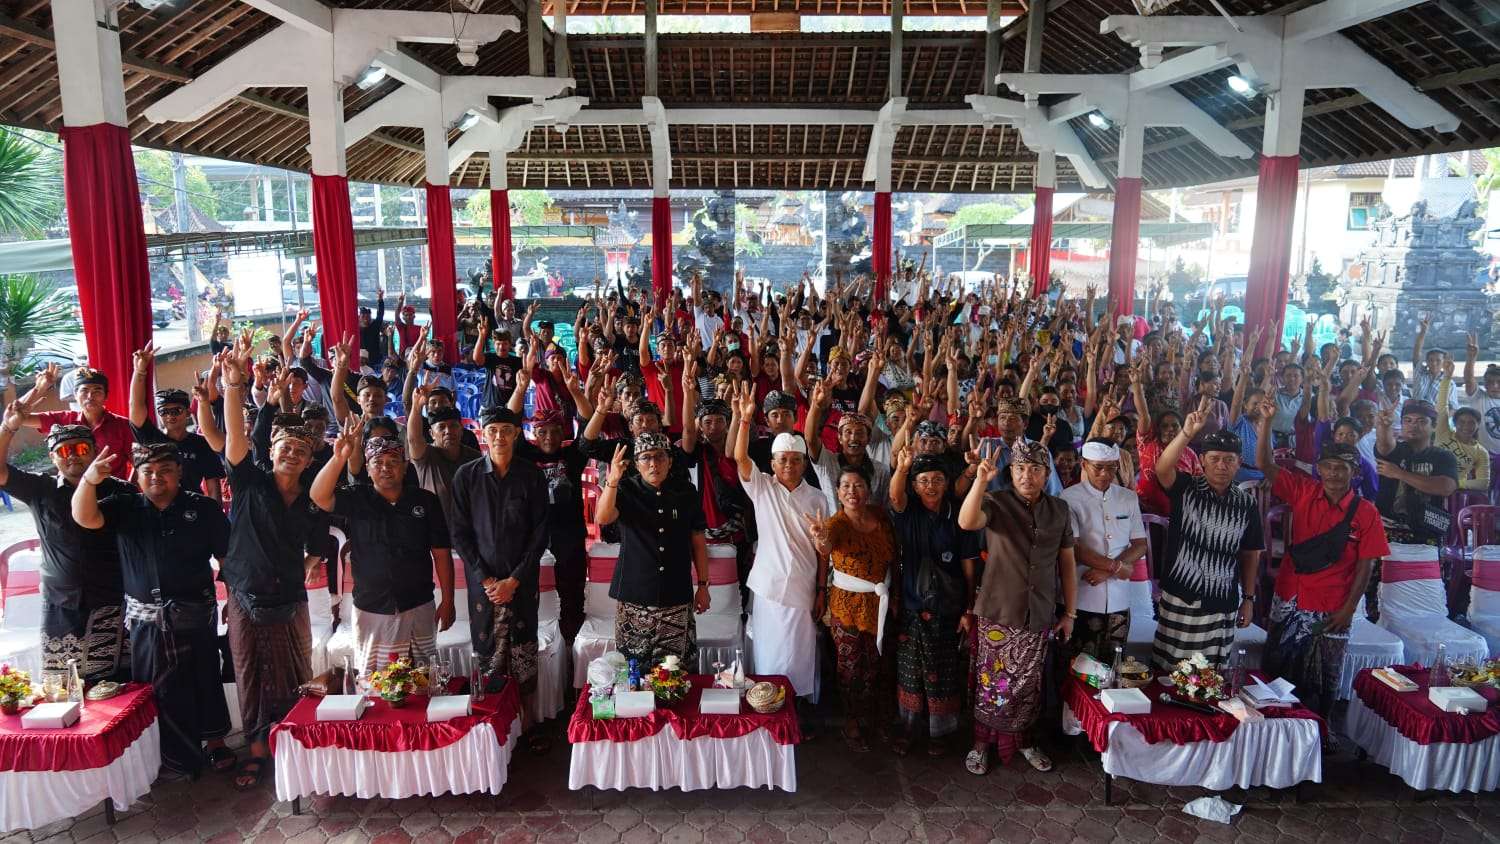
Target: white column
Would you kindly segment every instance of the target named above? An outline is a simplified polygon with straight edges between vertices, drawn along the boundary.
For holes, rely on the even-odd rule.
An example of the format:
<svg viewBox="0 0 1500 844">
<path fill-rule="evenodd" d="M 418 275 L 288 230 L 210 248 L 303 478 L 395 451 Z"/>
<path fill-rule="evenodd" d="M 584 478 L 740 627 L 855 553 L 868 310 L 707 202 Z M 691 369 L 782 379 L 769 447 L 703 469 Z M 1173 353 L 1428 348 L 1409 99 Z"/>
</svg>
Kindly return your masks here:
<svg viewBox="0 0 1500 844">
<path fill-rule="evenodd" d="M 110 5 L 102 0 L 52 0 L 51 6 L 64 126 L 85 126 L 107 123 L 119 126 L 129 125 L 125 105 L 117 17 Z"/>
<path fill-rule="evenodd" d="M 1141 178 L 1142 172 L 1144 141 L 1145 115 L 1137 114 L 1134 109 L 1127 106 L 1126 110 L 1127 118 L 1118 128 L 1120 136 L 1117 167 L 1117 177 L 1122 178 Z"/>
<path fill-rule="evenodd" d="M 347 170 L 344 131 L 343 86 L 331 79 L 310 80 L 307 85 L 310 141 L 309 146 L 313 175 L 345 175 Z M 330 39 L 329 46 L 330 53 L 332 46 Z"/>
<path fill-rule="evenodd" d="M 1264 124 L 1262 154 L 1266 156 L 1278 156 L 1297 155 L 1300 151 L 1300 137 L 1304 107 L 1305 89 L 1296 85 L 1283 82 L 1281 89 L 1267 96 L 1266 120 Z"/>
<path fill-rule="evenodd" d="M 425 165 L 425 179 L 427 183 L 442 186 L 449 185 L 448 151 L 447 128 L 444 122 L 441 96 L 435 94 L 424 98 L 423 142 Z"/>
<path fill-rule="evenodd" d="M 264 209 L 264 222 L 276 222 L 276 214 L 274 204 L 274 196 L 272 179 L 268 176 L 261 179 L 262 192 Z"/>
<path fill-rule="evenodd" d="M 1035 177 L 1035 188 L 1056 188 L 1056 151 L 1047 149 L 1038 150 Z"/>
<path fill-rule="evenodd" d="M 503 149 L 491 149 L 489 153 L 490 166 L 489 177 L 489 186 L 491 190 L 508 190 L 508 152 Z"/>
</svg>

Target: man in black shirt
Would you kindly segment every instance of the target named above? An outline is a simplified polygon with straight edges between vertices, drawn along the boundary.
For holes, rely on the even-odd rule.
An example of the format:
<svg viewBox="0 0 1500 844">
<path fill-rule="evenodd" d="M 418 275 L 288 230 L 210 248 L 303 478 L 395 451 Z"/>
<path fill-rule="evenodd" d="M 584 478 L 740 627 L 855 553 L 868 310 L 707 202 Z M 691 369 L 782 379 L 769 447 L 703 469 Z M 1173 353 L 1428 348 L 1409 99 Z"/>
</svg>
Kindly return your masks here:
<svg viewBox="0 0 1500 844">
<path fill-rule="evenodd" d="M 662 434 L 643 434 L 635 441 L 635 462 L 639 471 L 626 479 L 627 460 L 624 445 L 617 446 L 596 507 L 596 521 L 602 525 L 619 521 L 621 548 L 609 595 L 619 602 L 615 627 L 617 650 L 647 670 L 671 654 L 690 665 L 696 656 L 695 613 L 709 610 L 708 555 L 705 533 L 706 522 L 698 491 L 689 483 L 670 480 L 670 443 Z"/>
<path fill-rule="evenodd" d="M 501 329 L 494 333 L 495 353 L 486 352 L 486 342 L 490 335 L 490 327 L 485 324 L 480 326 L 480 332 L 471 354 L 471 362 L 484 367 L 487 375 L 482 400 L 485 406 L 498 406 L 508 401 L 515 387 L 517 374 L 522 367 L 522 359 L 513 353 L 514 339 L 509 330 Z"/>
<path fill-rule="evenodd" d="M 359 663 L 368 672 L 387 665 L 391 656 L 411 656 L 415 665 L 425 663 L 435 654 L 436 632 L 450 628 L 455 618 L 452 548 L 441 502 L 435 494 L 405 481 L 407 463 L 401 440 L 381 436 L 365 440 L 357 420 L 346 420 L 330 461 L 319 473 L 310 492 L 312 501 L 324 510 L 346 519 L 353 580 L 353 631 Z M 350 457 L 362 449 L 370 482 L 336 488 Z M 434 605 L 432 580 L 435 568 L 442 601 Z"/>
<path fill-rule="evenodd" d="M 161 428 L 151 420 L 147 404 L 148 380 L 155 353 L 154 344 L 150 344 L 134 353 L 134 370 L 129 399 L 129 419 L 136 441 L 145 444 L 170 441 L 177 446 L 183 469 L 182 485 L 191 491 L 200 492 L 222 503 L 221 479 L 225 477 L 225 469 L 213 447 L 199 434 L 188 430 L 191 402 L 188 392 L 178 389 L 162 389 L 155 393 L 156 412 L 161 421 Z"/>
<path fill-rule="evenodd" d="M 367 351 L 370 366 L 378 370 L 385 356 L 385 350 L 381 342 L 385 327 L 384 313 L 385 309 L 384 289 L 380 287 L 377 291 L 377 311 L 372 319 L 370 307 L 359 307 L 359 332 L 361 349 Z"/>
<path fill-rule="evenodd" d="M 97 492 L 118 456 L 101 447 L 73 494 L 71 509 L 74 520 L 85 529 L 113 531 L 120 557 L 127 624 L 130 630 L 132 674 L 137 680 L 150 681 L 164 725 L 161 735 L 163 766 L 175 771 L 195 776 L 204 764 L 200 742 L 208 743 L 208 761 L 218 770 L 233 764 L 233 754 L 222 745 L 231 725 L 220 678 L 214 575 L 210 558 L 226 559 L 230 526 L 219 503 L 181 487 L 182 466 L 174 444 L 135 445 L 131 458 L 140 492 L 123 492 L 99 501 Z"/>
<path fill-rule="evenodd" d="M 1376 471 L 1380 479 L 1376 504 L 1390 543 L 1440 545 L 1447 533 L 1450 517 L 1445 500 L 1458 489 L 1458 466 L 1453 453 L 1432 444 L 1437 413 L 1433 403 L 1420 399 L 1410 399 L 1401 406 L 1400 442 L 1396 438 L 1392 409 L 1383 410 L 1376 416 Z M 1366 609 L 1371 620 L 1379 617 L 1378 591 L 1382 560 L 1375 559 L 1366 592 Z"/>
<path fill-rule="evenodd" d="M 228 588 L 225 614 L 243 724 L 249 752 L 236 775 L 235 786 L 243 791 L 259 784 L 268 765 L 270 728 L 296 704 L 298 686 L 311 679 L 312 631 L 304 581 L 309 570 L 322 560 L 328 534 L 322 514 L 308 498 L 302 476 L 310 462 L 316 436 L 299 424 L 276 426 L 271 433 L 270 472 L 255 465 L 242 417 L 247 386 L 246 358 L 230 356 L 224 367 L 226 433 L 225 458 L 231 468 L 233 491 L 228 555 L 223 560 L 222 577 Z"/>
<path fill-rule="evenodd" d="M 532 419 L 533 441 L 517 439 L 516 456 L 534 463 L 542 472 L 546 480 L 548 501 L 548 549 L 554 557 L 554 574 L 559 603 L 559 627 L 564 639 L 571 644 L 584 621 L 584 593 L 587 565 L 585 545 L 585 524 L 582 505 L 582 473 L 588 461 L 576 443 L 564 443 L 565 425 L 561 410 L 551 409 L 538 412 Z M 510 409 L 515 412 L 518 399 L 513 399 Z"/>
<path fill-rule="evenodd" d="M 69 660 L 76 660 L 85 680 L 129 679 L 128 646 L 123 622 L 120 562 L 113 536 L 106 531 L 81 528 L 71 517 L 71 499 L 75 488 L 94 455 L 95 443 L 87 425 L 56 425 L 48 432 L 47 445 L 57 477 L 26 472 L 8 463 L 0 464 L 0 489 L 29 506 L 41 545 L 42 663 L 43 671 L 65 671 Z M 14 407 L 0 421 L 0 454 L 8 454 L 13 436 L 23 423 Z M 112 477 L 103 480 L 105 496 L 132 490 L 129 484 Z"/>
<path fill-rule="evenodd" d="M 523 698 L 522 720 L 528 727 L 537 678 L 537 622 L 540 560 L 548 539 L 548 483 L 540 468 L 515 455 L 523 424 L 520 415 L 506 407 L 488 407 L 481 414 L 482 432 L 488 447 L 488 455 L 458 468 L 452 483 L 454 544 L 465 565 L 466 576 L 470 591 L 470 626 L 474 650 L 487 674 L 512 676 Z M 546 752 L 547 741 L 536 733 L 530 739 L 533 751 Z"/>
</svg>

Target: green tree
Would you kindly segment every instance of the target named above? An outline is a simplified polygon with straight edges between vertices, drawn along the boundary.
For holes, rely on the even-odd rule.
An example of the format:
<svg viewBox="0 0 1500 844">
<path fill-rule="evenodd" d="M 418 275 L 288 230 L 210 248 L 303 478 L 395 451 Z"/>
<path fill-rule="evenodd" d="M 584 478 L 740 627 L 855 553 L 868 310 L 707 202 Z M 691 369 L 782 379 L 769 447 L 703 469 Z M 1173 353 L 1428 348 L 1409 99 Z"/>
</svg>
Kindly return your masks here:
<svg viewBox="0 0 1500 844">
<path fill-rule="evenodd" d="M 961 207 L 949 221 L 949 228 L 953 229 L 963 225 L 1004 223 L 1032 205 L 1031 196 L 1018 196 L 1004 201 L 972 204 Z"/>
<path fill-rule="evenodd" d="M 134 155 L 140 192 L 149 199 L 153 208 L 158 210 L 175 208 L 175 196 L 171 157 L 170 153 L 158 150 L 136 149 Z M 185 187 L 190 205 L 195 209 L 211 219 L 217 219 L 217 201 L 211 186 L 200 167 L 186 167 Z"/>
<path fill-rule="evenodd" d="M 0 369 L 25 374 L 18 365 L 37 340 L 48 337 L 78 334 L 78 326 L 70 303 L 54 294 L 50 287 L 32 275 L 0 275 Z"/>
<path fill-rule="evenodd" d="M 758 220 L 757 211 L 746 203 L 736 203 L 735 210 L 735 254 L 750 257 L 759 257 L 763 252 L 763 247 L 758 237 L 753 234 L 751 229 Z"/>
<path fill-rule="evenodd" d="M 28 133 L 6 128 L 0 131 L 0 232 L 18 233 L 27 238 L 40 238 L 51 225 L 56 222 L 62 211 L 62 182 L 59 156 L 42 141 Z"/>
<path fill-rule="evenodd" d="M 547 211 L 552 207 L 553 203 L 549 193 L 541 190 L 513 190 L 508 192 L 512 223 L 522 225 L 541 225 L 545 223 Z M 464 215 L 469 225 L 487 227 L 491 224 L 490 215 L 490 190 L 479 190 L 470 195 L 464 206 Z"/>
<path fill-rule="evenodd" d="M 1478 177 L 1476 184 L 1477 195 L 1481 205 L 1486 206 L 1496 189 L 1500 187 L 1500 147 L 1479 150 L 1486 163 L 1486 172 Z"/>
</svg>

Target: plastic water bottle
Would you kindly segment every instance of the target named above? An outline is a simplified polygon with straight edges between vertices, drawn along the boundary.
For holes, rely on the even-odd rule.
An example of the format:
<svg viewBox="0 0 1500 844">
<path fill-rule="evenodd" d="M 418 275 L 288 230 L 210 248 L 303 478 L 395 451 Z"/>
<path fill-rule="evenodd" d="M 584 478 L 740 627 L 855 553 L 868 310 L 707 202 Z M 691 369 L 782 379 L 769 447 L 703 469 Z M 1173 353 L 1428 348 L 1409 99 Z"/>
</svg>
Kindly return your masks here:
<svg viewBox="0 0 1500 844">
<path fill-rule="evenodd" d="M 343 659 L 343 675 L 341 693 L 345 695 L 354 695 L 358 693 L 356 679 L 351 664 L 351 658 L 346 655 Z"/>
<path fill-rule="evenodd" d="M 1122 688 L 1123 686 L 1121 677 L 1123 665 L 1123 646 L 1117 644 L 1114 648 L 1114 654 L 1107 685 L 1108 688 Z"/>
<path fill-rule="evenodd" d="M 1238 648 L 1231 657 L 1226 674 L 1227 695 L 1232 698 L 1236 696 L 1245 683 L 1245 673 L 1248 660 L 1246 648 Z"/>
<path fill-rule="evenodd" d="M 73 702 L 78 702 L 81 709 L 84 699 L 84 683 L 78 668 L 78 663 L 76 659 L 69 659 L 67 663 L 68 679 L 68 701 Z"/>
<path fill-rule="evenodd" d="M 484 696 L 484 690 L 485 675 L 481 668 L 482 656 L 476 652 L 472 654 L 469 676 L 470 680 L 469 684 L 472 701 L 481 701 Z"/>
<path fill-rule="evenodd" d="M 1439 643 L 1436 650 L 1436 654 L 1429 671 L 1429 687 L 1446 687 L 1452 685 L 1449 673 L 1446 643 Z"/>
</svg>

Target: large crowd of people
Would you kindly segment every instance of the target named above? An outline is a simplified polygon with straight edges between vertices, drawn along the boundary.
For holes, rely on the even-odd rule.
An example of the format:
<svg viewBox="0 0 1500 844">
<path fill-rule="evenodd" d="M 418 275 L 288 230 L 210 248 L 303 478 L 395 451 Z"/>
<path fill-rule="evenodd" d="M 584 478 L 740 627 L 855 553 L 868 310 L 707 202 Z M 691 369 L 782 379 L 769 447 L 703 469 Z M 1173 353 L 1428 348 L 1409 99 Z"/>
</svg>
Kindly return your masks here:
<svg viewBox="0 0 1500 844">
<path fill-rule="evenodd" d="M 106 410 L 109 379 L 85 367 L 71 378 L 77 410 L 37 412 L 60 378 L 51 368 L 0 419 L 0 450 L 26 425 L 44 433 L 56 477 L 3 467 L 0 486 L 30 507 L 41 539 L 45 667 L 77 660 L 89 678 L 151 681 L 171 729 L 162 731 L 166 765 L 180 771 L 236 768 L 236 785 L 253 788 L 268 768 L 266 737 L 313 671 L 305 579 L 340 559 L 329 529 L 337 525 L 352 567 L 356 666 L 373 670 L 396 652 L 425 660 L 455 618 L 455 566 L 464 567 L 472 649 L 488 670 L 513 677 L 524 697 L 536 689 L 539 565 L 550 550 L 566 640 L 583 625 L 588 519 L 621 548 L 612 583 L 618 650 L 642 661 L 695 655 L 695 614 L 710 609 L 709 544 L 734 546 L 757 672 L 788 677 L 812 736 L 820 690 L 836 689 L 842 739 L 855 751 L 950 753 L 966 720 L 973 729 L 962 763 L 977 776 L 1017 753 L 1040 771 L 1052 768 L 1036 732 L 1054 666 L 1083 653 L 1109 664 L 1132 626 L 1127 586 L 1146 563 L 1160 586 L 1150 658 L 1160 670 L 1196 653 L 1221 666 L 1254 617 L 1269 628 L 1264 667 L 1294 681 L 1305 699 L 1329 706 L 1348 629 L 1378 579 L 1389 542 L 1438 544 L 1448 530 L 1447 497 L 1457 489 L 1487 491 L 1500 444 L 1500 367 L 1476 374 L 1473 342 L 1458 384 L 1452 355 L 1416 342 L 1409 381 L 1366 321 L 1316 349 L 1311 334 L 1283 345 L 1280 330 L 1247 332 L 1216 305 L 1183 321 L 1170 301 L 1129 316 L 1094 295 L 1031 297 L 1001 280 L 962 290 L 907 271 L 883 297 L 871 280 L 719 291 L 693 283 L 657 301 L 649 290 L 614 290 L 579 307 L 569 350 L 531 307 L 476 294 L 465 301 L 461 335 L 431 338 L 402 300 L 396 325 L 363 311 L 358 339 L 322 336 L 304 312 L 286 334 L 259 346 L 251 333 L 216 332 L 212 365 L 192 384 L 150 386 L 154 348 L 138 352 L 126 418 Z M 1271 597 L 1262 596 L 1266 504 L 1279 500 L 1294 514 Z M 216 628 L 222 610 L 247 743 L 240 758 L 223 745 L 229 729 Z M 484 375 L 483 408 L 469 425 L 458 411 L 447 347 Z M 1165 517 L 1152 558 L 1145 515 Z M 545 730 L 530 730 L 532 749 L 546 750 Z M 586 509 L 584 490 L 597 477 L 597 499 Z"/>
</svg>

